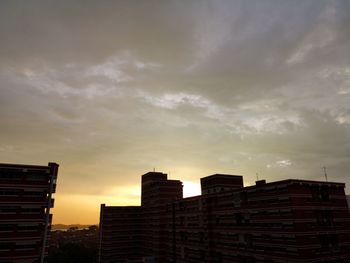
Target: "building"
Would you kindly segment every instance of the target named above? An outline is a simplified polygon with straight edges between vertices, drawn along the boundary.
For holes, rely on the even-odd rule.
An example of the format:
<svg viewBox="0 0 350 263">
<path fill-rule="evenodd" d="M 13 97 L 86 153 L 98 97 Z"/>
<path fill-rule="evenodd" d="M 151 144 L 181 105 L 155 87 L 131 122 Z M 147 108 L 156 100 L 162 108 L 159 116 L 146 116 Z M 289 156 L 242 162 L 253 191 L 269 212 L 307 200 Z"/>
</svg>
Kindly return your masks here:
<svg viewBox="0 0 350 263">
<path fill-rule="evenodd" d="M 256 185 L 228 191 L 224 190 L 218 192 L 184 199 L 168 205 L 176 216 L 169 224 L 174 230 L 176 237 L 175 249 L 176 253 L 168 257 L 165 262 L 350 262 L 350 217 L 347 207 L 344 190 L 345 185 L 340 183 L 320 182 L 301 180 L 286 180 L 268 183 L 263 180 L 257 182 Z"/>
<path fill-rule="evenodd" d="M 183 198 L 183 186 L 181 181 L 177 180 L 167 180 L 167 174 L 156 172 L 150 172 L 142 175 L 141 205 L 142 209 L 141 210 L 142 214 L 141 216 L 143 224 L 141 234 L 142 232 L 142 248 L 141 248 L 143 257 L 151 261 L 155 258 L 164 258 L 164 252 L 168 250 L 167 246 L 169 242 L 168 238 L 171 231 L 167 227 L 167 204 L 171 203 L 176 200 Z"/>
<path fill-rule="evenodd" d="M 100 216 L 100 229 L 99 262 L 107 263 L 112 262 L 140 262 L 141 258 L 148 262 L 154 262 L 155 259 L 164 257 L 163 253 L 169 248 L 165 247 L 171 242 L 168 239 L 170 231 L 167 227 L 168 223 L 167 212 L 167 205 L 178 199 L 182 199 L 182 182 L 178 180 L 167 180 L 167 174 L 156 172 L 149 172 L 142 176 L 141 206 L 127 206 L 109 207 L 102 204 Z"/>
<path fill-rule="evenodd" d="M 101 219 L 100 224 L 99 247 L 99 262 L 113 262 L 113 259 L 120 258 L 127 258 L 129 261 L 142 259 L 141 248 L 141 243 L 142 239 L 141 230 L 142 223 L 141 216 L 141 206 L 109 207 L 103 204 L 101 205 L 100 216 Z"/>
<path fill-rule="evenodd" d="M 0 263 L 44 263 L 47 256 L 50 237 L 50 233 L 52 217 L 50 210 L 54 204 L 54 200 L 52 196 L 56 189 L 56 184 L 58 169 L 58 164 L 54 163 L 50 163 L 46 166 L 14 164 L 0 164 Z"/>
<path fill-rule="evenodd" d="M 243 176 L 216 174 L 201 179 L 202 195 L 182 199 L 182 183 L 178 181 L 177 186 L 166 191 L 159 186 L 159 181 L 166 182 L 166 177 L 163 173 L 158 175 L 147 173 L 142 181 L 142 201 L 136 216 L 140 220 L 136 221 L 130 213 L 124 213 L 120 207 L 110 207 L 118 217 L 123 217 L 132 224 L 126 228 L 136 230 L 110 239 L 117 240 L 130 249 L 126 241 L 133 237 L 140 253 L 134 258 L 129 257 L 132 253 L 124 256 L 110 257 L 105 261 L 101 260 L 100 263 L 111 262 L 176 262 L 181 263 L 194 262 L 223 263 L 236 262 L 243 263 L 282 262 L 287 263 L 310 262 L 350 262 L 350 216 L 344 190 L 345 184 L 339 183 L 291 179 L 268 183 L 264 180 L 257 181 L 254 186 L 243 187 Z M 100 254 L 104 255 L 104 240 L 108 240 L 108 234 L 104 228 L 104 222 L 108 220 L 101 211 L 101 243 Z M 125 229 L 121 221 L 111 220 L 109 228 Z M 146 183 L 148 176 L 152 177 L 152 191 Z"/>
</svg>

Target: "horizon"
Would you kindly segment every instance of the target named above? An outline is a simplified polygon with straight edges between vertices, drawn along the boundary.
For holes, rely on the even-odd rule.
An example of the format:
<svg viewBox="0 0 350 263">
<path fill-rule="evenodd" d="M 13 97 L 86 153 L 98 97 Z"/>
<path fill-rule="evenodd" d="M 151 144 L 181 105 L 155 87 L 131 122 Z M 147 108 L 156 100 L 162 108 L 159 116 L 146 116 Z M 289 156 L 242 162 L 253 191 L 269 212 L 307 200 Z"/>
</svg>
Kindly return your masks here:
<svg viewBox="0 0 350 263">
<path fill-rule="evenodd" d="M 53 216 L 53 224 L 88 224 L 98 222 L 100 204 L 117 205 L 140 205 L 140 175 L 155 169 L 185 183 L 186 196 L 198 195 L 200 178 L 216 173 L 244 175 L 244 185 L 252 185 L 258 177 L 271 182 L 286 179 L 325 180 L 323 167 L 327 167 L 328 181 L 350 183 L 350 104 L 350 2 L 342 0 L 279 1 L 267 0 L 238 1 L 221 0 L 209 1 L 195 0 L 190 2 L 153 0 L 149 1 L 36 1 L 0 1 L 0 121 L 0 162 L 45 165 L 51 160 L 60 164 Z"/>
<path fill-rule="evenodd" d="M 197 196 L 202 194 L 201 193 L 200 184 L 198 184 L 190 183 L 192 188 L 193 187 L 196 191 L 195 190 L 195 194 L 192 195 L 190 188 L 187 187 L 187 189 L 186 194 L 184 191 L 183 199 L 184 199 Z M 65 224 L 67 223 L 61 223 L 57 222 L 52 225 L 61 225 L 68 226 L 77 225 L 88 226 L 95 225 L 99 226 L 99 222 L 93 223 L 82 224 L 80 223 L 71 223 Z M 334 181 L 332 181 L 318 180 L 321 182 L 329 182 L 334 183 Z M 242 187 L 246 188 L 245 187 L 253 186 L 256 184 L 251 184 L 253 185 L 245 185 Z M 350 199 L 350 195 L 345 191 L 345 195 L 346 194 L 348 199 Z M 289 180 L 298 180 L 298 178 L 289 178 Z M 140 203 L 136 206 L 141 206 L 141 193 L 140 196 Z M 264 180 L 266 179 L 260 178 L 257 180 Z M 177 180 L 176 178 L 172 178 L 172 180 Z M 266 181 L 267 184 L 273 182 L 270 182 Z M 141 192 L 141 184 L 140 186 L 140 194 Z M 104 202 L 105 205 L 110 206 L 110 204 L 105 204 Z M 125 206 L 129 206 L 131 205 L 125 204 Z M 304 180 L 300 178 L 299 178 L 299 180 Z M 338 183 L 343 183 L 341 182 L 335 182 Z M 184 186 L 185 186 L 184 182 L 183 185 Z M 244 180 L 244 175 L 243 178 Z M 348 202 L 350 205 L 349 201 Z M 199 190 L 199 194 L 198 192 Z"/>
</svg>

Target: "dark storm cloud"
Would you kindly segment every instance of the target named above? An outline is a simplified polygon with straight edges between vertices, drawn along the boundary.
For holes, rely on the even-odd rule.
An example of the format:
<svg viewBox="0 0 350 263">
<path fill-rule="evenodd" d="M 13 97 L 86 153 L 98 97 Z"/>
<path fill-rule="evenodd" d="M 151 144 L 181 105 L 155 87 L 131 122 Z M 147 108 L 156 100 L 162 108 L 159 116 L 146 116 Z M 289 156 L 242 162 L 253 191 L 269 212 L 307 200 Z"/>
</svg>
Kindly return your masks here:
<svg viewBox="0 0 350 263">
<path fill-rule="evenodd" d="M 154 167 L 168 171 L 180 179 L 193 180 L 212 172 L 242 173 L 246 175 L 246 183 L 253 183 L 256 171 L 270 180 L 290 177 L 322 179 L 322 166 L 327 165 L 331 179 L 350 183 L 345 175 L 349 169 L 350 143 L 350 10 L 349 1 L 160 1 L 0 1 L 0 120 L 0 156 L 3 161 L 42 163 L 48 159 L 62 163 L 61 191 L 66 194 L 77 190 L 74 185 L 81 184 L 80 194 L 109 194 L 112 185 L 130 185 L 138 183 L 140 174 Z"/>
</svg>

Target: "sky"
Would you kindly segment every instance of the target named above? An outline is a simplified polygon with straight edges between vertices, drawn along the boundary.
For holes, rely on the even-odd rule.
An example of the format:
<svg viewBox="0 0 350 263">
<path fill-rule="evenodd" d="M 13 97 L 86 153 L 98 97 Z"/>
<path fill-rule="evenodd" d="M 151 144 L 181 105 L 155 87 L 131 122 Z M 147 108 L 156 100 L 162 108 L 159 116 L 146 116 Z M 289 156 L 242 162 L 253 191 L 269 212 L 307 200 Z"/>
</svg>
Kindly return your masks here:
<svg viewBox="0 0 350 263">
<path fill-rule="evenodd" d="M 350 158 L 350 0 L 296 0 L 239 0 L 218 1 L 214 0 L 140 1 L 70 1 L 66 0 L 30 1 L 2 0 L 0 6 L 0 163 L 46 164 L 54 161 L 60 165 L 54 212 L 54 223 L 74 223 L 91 224 L 98 223 L 100 204 L 115 205 L 140 205 L 140 175 L 153 170 L 168 173 L 170 179 L 183 180 L 185 196 L 199 195 L 199 178 L 216 173 L 244 175 L 245 186 L 254 184 L 257 178 L 265 179 L 269 182 L 291 178 L 314 180 L 325 180 L 322 166 L 326 166 L 329 180 L 349 184 Z"/>
</svg>

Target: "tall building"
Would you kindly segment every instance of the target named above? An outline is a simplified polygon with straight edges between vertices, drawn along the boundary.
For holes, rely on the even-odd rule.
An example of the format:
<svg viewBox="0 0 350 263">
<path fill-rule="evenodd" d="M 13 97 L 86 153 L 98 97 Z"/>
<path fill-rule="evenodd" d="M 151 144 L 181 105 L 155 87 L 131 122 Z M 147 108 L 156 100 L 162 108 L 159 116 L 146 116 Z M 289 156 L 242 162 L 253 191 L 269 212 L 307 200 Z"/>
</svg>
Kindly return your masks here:
<svg viewBox="0 0 350 263">
<path fill-rule="evenodd" d="M 164 257 L 170 243 L 169 237 L 171 237 L 171 229 L 167 228 L 168 217 L 167 204 L 172 203 L 172 202 L 183 198 L 183 186 L 181 181 L 177 180 L 167 180 L 167 174 L 156 172 L 150 172 L 143 175 L 142 176 L 141 204 L 142 220 L 143 223 L 141 233 L 142 233 L 141 242 L 142 248 L 141 246 L 142 255 L 145 261 L 153 262 L 157 259 Z"/>
<path fill-rule="evenodd" d="M 54 204 L 54 200 L 52 196 L 56 189 L 56 183 L 58 171 L 58 164 L 54 163 L 50 163 L 46 166 L 14 164 L 0 164 L 0 263 L 44 263 L 47 256 L 50 237 L 50 233 L 52 217 L 50 210 Z"/>
<path fill-rule="evenodd" d="M 142 177 L 142 197 L 141 208 L 102 207 L 100 220 L 101 232 L 100 263 L 113 262 L 130 262 L 227 263 L 231 262 L 248 263 L 278 262 L 283 263 L 350 262 L 350 217 L 343 183 L 324 182 L 292 179 L 268 183 L 264 180 L 257 181 L 254 186 L 243 187 L 243 176 L 216 174 L 201 179 L 202 195 L 182 199 L 182 185 L 180 181 L 173 181 L 167 190 L 166 175 L 159 173 L 148 173 Z M 104 245 L 107 240 L 120 242 L 109 246 L 110 251 L 117 251 L 121 245 L 128 254 L 105 257 Z M 124 220 L 112 220 L 105 215 L 106 208 L 114 210 L 116 218 L 124 218 Z M 131 247 L 139 252 L 136 257 L 132 257 Z M 122 210 L 123 209 L 137 210 L 136 215 Z M 104 227 L 109 219 L 109 228 Z"/>
<path fill-rule="evenodd" d="M 147 262 L 155 262 L 156 259 L 163 258 L 170 242 L 168 239 L 170 231 L 167 227 L 168 220 L 167 205 L 178 199 L 182 199 L 182 183 L 177 180 L 167 180 L 167 174 L 156 172 L 150 172 L 142 175 L 142 189 L 141 206 L 123 206 L 109 207 L 103 204 L 101 205 L 100 220 L 100 234 L 99 257 L 99 262 L 103 263 L 126 262 L 141 262 L 142 259 Z"/>
</svg>

